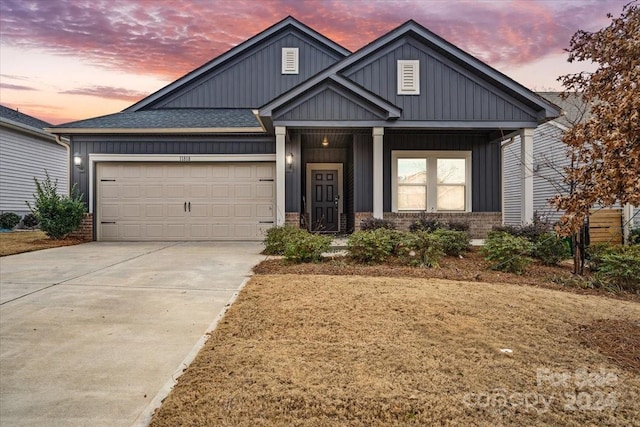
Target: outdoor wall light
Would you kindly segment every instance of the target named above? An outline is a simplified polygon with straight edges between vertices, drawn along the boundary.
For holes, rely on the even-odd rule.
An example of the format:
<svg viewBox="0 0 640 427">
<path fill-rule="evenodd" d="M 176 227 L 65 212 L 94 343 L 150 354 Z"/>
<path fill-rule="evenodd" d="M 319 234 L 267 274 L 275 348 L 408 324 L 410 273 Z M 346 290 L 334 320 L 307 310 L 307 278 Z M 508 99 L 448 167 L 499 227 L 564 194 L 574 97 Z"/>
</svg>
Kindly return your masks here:
<svg viewBox="0 0 640 427">
<path fill-rule="evenodd" d="M 73 162 L 75 167 L 77 167 L 80 172 L 84 171 L 84 166 L 82 160 L 82 156 L 78 153 L 76 152 L 73 157 Z"/>
<path fill-rule="evenodd" d="M 290 153 L 286 155 L 286 164 L 288 165 L 289 169 L 292 169 L 293 165 L 293 157 L 294 157 L 292 153 L 290 151 Z"/>
<path fill-rule="evenodd" d="M 321 143 L 323 147 L 327 147 L 329 144 L 329 142 L 326 136 L 325 136 L 322 141 Z"/>
</svg>

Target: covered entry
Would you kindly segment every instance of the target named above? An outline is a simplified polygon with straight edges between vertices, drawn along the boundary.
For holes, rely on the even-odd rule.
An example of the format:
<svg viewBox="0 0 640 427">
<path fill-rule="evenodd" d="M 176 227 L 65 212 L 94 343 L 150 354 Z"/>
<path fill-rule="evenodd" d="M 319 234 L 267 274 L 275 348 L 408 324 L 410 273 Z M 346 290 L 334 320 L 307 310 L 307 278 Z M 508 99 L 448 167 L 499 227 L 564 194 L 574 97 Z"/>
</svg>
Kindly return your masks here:
<svg viewBox="0 0 640 427">
<path fill-rule="evenodd" d="M 97 194 L 97 240 L 258 240 L 264 238 L 264 231 L 275 223 L 275 166 L 272 162 L 220 163 L 167 163 L 106 162 L 97 164 L 96 190 Z"/>
</svg>

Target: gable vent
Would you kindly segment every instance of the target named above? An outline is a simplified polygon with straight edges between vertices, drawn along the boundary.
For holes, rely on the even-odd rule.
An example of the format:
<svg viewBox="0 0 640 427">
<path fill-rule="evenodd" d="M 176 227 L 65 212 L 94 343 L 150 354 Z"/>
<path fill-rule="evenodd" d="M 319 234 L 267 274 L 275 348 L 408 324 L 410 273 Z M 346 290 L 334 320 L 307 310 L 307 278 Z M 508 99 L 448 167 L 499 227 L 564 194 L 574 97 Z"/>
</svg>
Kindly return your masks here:
<svg viewBox="0 0 640 427">
<path fill-rule="evenodd" d="M 398 95 L 419 95 L 420 91 L 419 72 L 419 60 L 398 60 L 397 63 L 398 87 Z"/>
<path fill-rule="evenodd" d="M 282 74 L 299 74 L 299 48 L 286 48 L 282 48 Z"/>
</svg>

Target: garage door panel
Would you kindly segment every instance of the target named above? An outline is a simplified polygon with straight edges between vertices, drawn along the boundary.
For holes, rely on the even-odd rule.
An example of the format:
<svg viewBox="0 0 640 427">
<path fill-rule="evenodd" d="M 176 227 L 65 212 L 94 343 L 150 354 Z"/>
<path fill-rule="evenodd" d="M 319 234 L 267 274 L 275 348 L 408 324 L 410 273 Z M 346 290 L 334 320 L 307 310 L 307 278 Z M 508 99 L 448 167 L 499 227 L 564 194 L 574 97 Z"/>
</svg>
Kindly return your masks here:
<svg viewBox="0 0 640 427">
<path fill-rule="evenodd" d="M 99 163 L 97 169 L 98 201 L 98 238 L 102 240 L 150 240 L 263 239 L 265 230 L 274 224 L 275 181 L 270 181 L 275 175 L 274 163 L 209 163 L 203 164 L 135 163 Z"/>
</svg>

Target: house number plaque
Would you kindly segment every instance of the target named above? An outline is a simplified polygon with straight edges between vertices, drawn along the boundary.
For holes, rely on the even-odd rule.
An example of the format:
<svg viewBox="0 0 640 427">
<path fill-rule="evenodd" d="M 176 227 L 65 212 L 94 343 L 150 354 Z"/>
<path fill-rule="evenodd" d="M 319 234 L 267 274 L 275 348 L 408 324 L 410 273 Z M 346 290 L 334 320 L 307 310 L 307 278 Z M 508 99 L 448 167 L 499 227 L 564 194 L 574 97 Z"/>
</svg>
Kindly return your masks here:
<svg viewBox="0 0 640 427">
<path fill-rule="evenodd" d="M 179 156 L 179 161 L 182 162 L 190 162 L 191 160 L 190 156 Z"/>
</svg>

